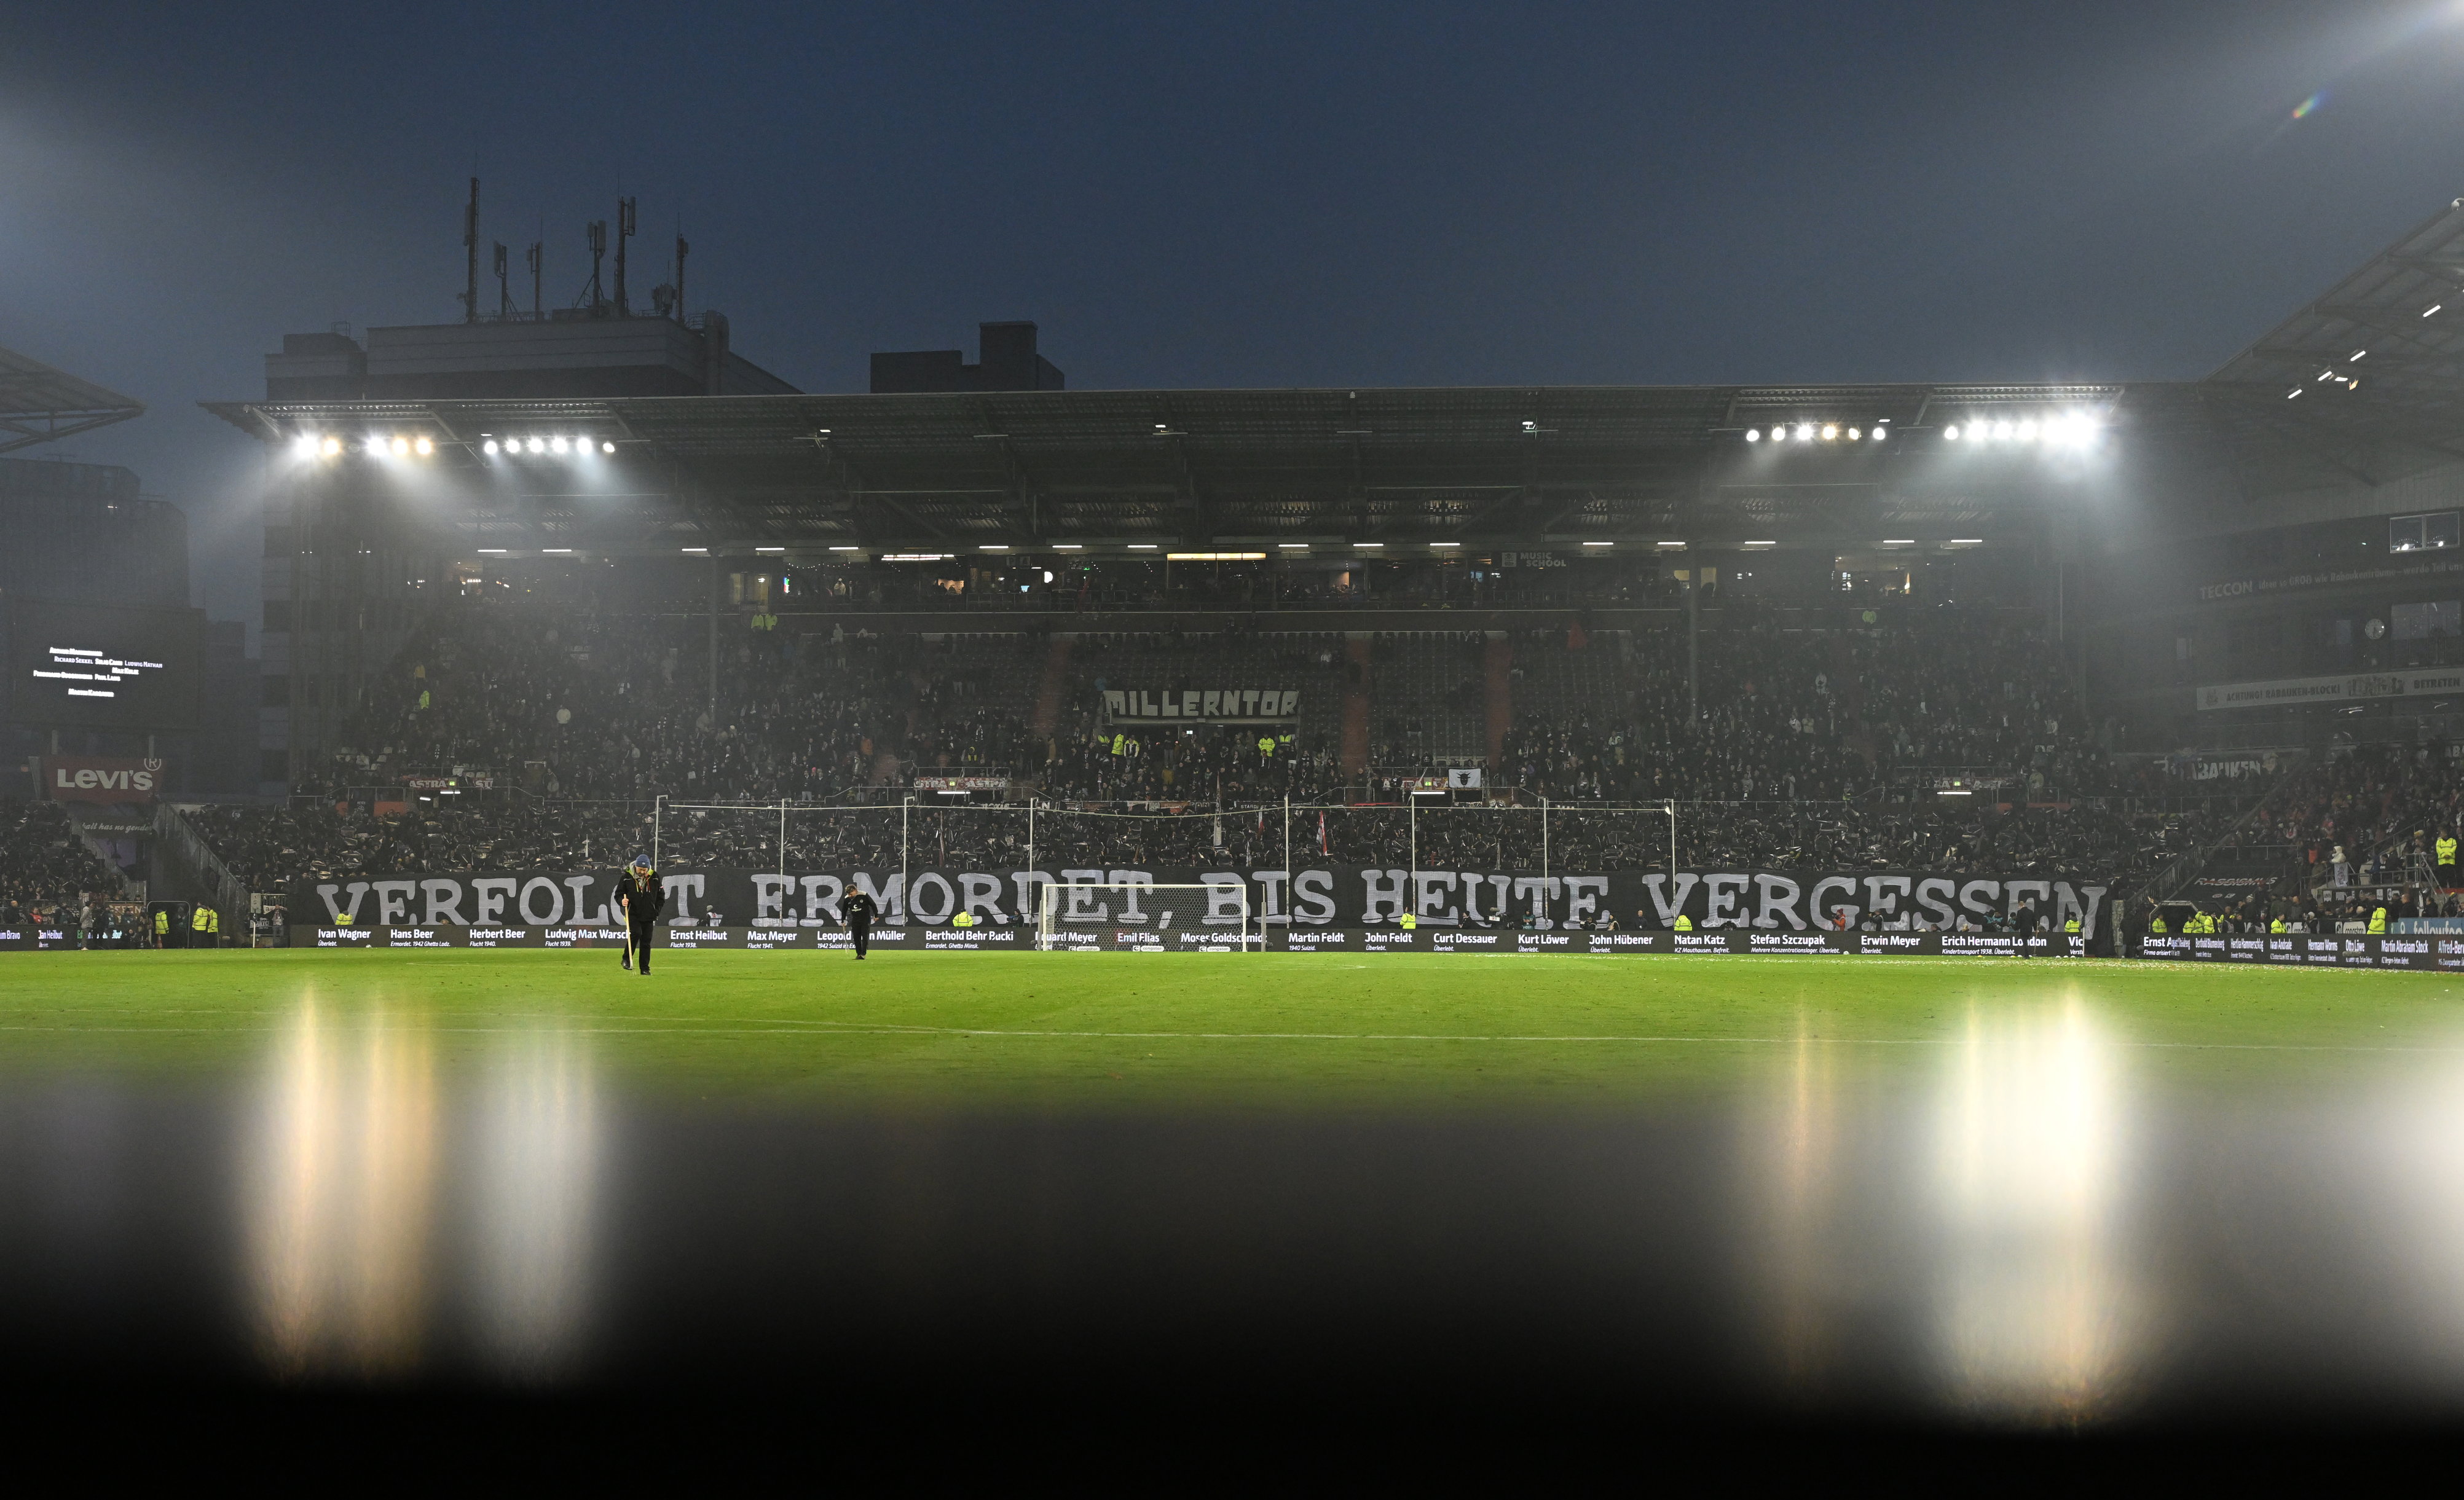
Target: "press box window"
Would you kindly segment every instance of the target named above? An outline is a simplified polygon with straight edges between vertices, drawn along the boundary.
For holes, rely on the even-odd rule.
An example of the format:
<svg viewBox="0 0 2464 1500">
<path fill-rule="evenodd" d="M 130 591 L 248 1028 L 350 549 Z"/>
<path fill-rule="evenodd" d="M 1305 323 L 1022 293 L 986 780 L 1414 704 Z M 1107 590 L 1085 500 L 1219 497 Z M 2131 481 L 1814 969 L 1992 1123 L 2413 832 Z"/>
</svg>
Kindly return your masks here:
<svg viewBox="0 0 2464 1500">
<path fill-rule="evenodd" d="M 2446 512 L 2389 518 L 2389 550 L 2395 552 L 2456 548 L 2464 540 L 2464 531 L 2459 531 L 2459 512 Z"/>
</svg>

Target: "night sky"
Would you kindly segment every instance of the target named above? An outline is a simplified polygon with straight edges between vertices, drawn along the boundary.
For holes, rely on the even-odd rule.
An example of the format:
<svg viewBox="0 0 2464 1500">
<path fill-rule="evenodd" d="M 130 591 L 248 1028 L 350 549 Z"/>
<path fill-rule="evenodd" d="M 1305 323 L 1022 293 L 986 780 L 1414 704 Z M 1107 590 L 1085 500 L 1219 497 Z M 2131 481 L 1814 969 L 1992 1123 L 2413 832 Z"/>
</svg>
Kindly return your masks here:
<svg viewBox="0 0 2464 1500">
<path fill-rule="evenodd" d="M 737 351 L 809 390 L 861 390 L 871 349 L 966 347 L 979 320 L 1032 318 L 1072 387 L 2180 378 L 2202 376 L 2464 188 L 2464 4 L 1727 4 L 1687 6 L 825 6 L 11 7 L 0 53 L 0 342 L 143 399 L 141 421 L 38 452 L 128 465 L 191 518 L 198 598 L 217 618 L 254 617 L 258 450 L 193 403 L 263 395 L 261 358 L 285 332 L 457 319 L 466 178 L 483 178 L 482 242 L 546 240 L 549 302 L 572 302 L 588 274 L 583 225 L 639 196 L 638 289 L 659 281 L 678 221 L 693 243 L 690 306 L 726 311 Z"/>
</svg>

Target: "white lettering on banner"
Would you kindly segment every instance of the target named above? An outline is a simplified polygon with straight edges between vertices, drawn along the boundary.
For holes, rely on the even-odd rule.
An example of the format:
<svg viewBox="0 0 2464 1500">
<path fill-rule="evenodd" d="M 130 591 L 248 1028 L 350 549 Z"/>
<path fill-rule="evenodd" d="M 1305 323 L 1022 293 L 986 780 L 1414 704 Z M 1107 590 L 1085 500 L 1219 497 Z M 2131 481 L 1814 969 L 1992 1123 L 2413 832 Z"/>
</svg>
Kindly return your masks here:
<svg viewBox="0 0 2464 1500">
<path fill-rule="evenodd" d="M 1933 877 L 1918 881 L 1915 899 L 1918 906 L 1933 915 L 1934 920 L 1927 925 L 1946 929 L 1955 926 L 1957 917 L 1951 904 L 1956 883 L 1948 878 Z"/>
<path fill-rule="evenodd" d="M 562 919 L 563 912 L 561 891 L 556 882 L 544 876 L 534 876 L 521 887 L 516 905 L 517 911 L 526 924 L 543 926 L 556 924 Z M 544 915 L 533 910 L 533 893 L 544 891 L 550 903 Z"/>
<path fill-rule="evenodd" d="M 2308 702 L 2338 702 L 2464 692 L 2464 669 L 2453 668 L 2256 681 L 2201 686 L 2197 691 L 2197 706 L 2201 711 L 2277 706 Z"/>
<path fill-rule="evenodd" d="M 1743 874 L 1712 874 L 1705 881 L 1707 903 L 1705 928 L 1748 925 L 1746 918 L 1732 909 L 1734 903 L 1742 894 L 1750 877 Z"/>
<path fill-rule="evenodd" d="M 1607 876 L 1586 875 L 1564 876 L 1569 921 L 1583 920 L 1599 908 L 1599 901 L 1606 896 L 1609 883 Z"/>
<path fill-rule="evenodd" d="M 1139 894 L 1141 891 L 1152 892 L 1155 882 L 1151 872 L 1137 870 L 1114 870 L 1110 872 L 1110 883 L 1122 887 L 1123 905 L 1118 919 L 1124 923 L 1142 924 L 1149 918 L 1139 908 Z"/>
<path fill-rule="evenodd" d="M 812 926 L 827 923 L 844 923 L 844 917 L 840 904 L 844 887 L 840 879 L 832 875 L 806 875 L 800 878 L 804 911 L 802 925 Z"/>
<path fill-rule="evenodd" d="M 1815 909 L 1815 926 L 1826 928 L 1854 927 L 1861 915 L 1861 909 L 1853 904 L 1837 903 L 1826 908 L 1823 904 L 1825 893 L 1835 888 L 1854 896 L 1857 881 L 1849 876 L 1833 875 L 1817 880 L 1813 888 L 1810 904 Z M 1840 919 L 1844 912 L 1845 920 Z"/>
<path fill-rule="evenodd" d="M 1801 893 L 1797 883 L 1783 876 L 1770 873 L 1757 873 L 1754 878 L 1760 892 L 1758 903 L 1759 911 L 1751 925 L 1759 929 L 1778 928 L 1783 920 L 1792 929 L 1802 930 L 1808 925 L 1794 908 Z"/>
<path fill-rule="evenodd" d="M 464 890 L 460 881 L 448 878 L 424 880 L 421 884 L 424 896 L 423 925 L 442 925 L 468 926 L 460 909 Z"/>
<path fill-rule="evenodd" d="M 1111 920 L 1109 903 L 1098 904 L 1094 901 L 1105 874 L 1102 869 L 1088 870 L 1063 870 L 1061 874 L 1068 889 L 1063 915 L 1064 921 L 1097 923 Z"/>
<path fill-rule="evenodd" d="M 1261 922 L 1284 919 L 1287 916 L 1283 908 L 1284 888 L 1288 880 L 1288 871 L 1281 870 L 1249 871 L 1249 876 L 1260 886 L 1261 905 L 1257 916 Z"/>
<path fill-rule="evenodd" d="M 501 922 L 506 905 L 518 883 L 514 877 L 478 877 L 471 882 L 474 899 L 477 924 Z"/>
<path fill-rule="evenodd" d="M 573 893 L 568 919 L 576 925 L 593 924 L 607 925 L 613 920 L 608 908 L 605 906 L 597 913 L 586 913 L 590 886 L 594 883 L 591 875 L 575 875 L 566 877 L 562 884 Z"/>
<path fill-rule="evenodd" d="M 1017 910 L 1023 919 L 1032 919 L 1041 912 L 1039 887 L 1057 883 L 1049 872 L 1039 871 L 1023 871 L 1013 876 L 1017 890 Z"/>
<path fill-rule="evenodd" d="M 1360 872 L 1365 887 L 1362 919 L 1365 924 L 1374 924 L 1388 918 L 1399 918 L 1403 912 L 1404 887 L 1409 871 L 1400 869 L 1387 870 L 1365 869 Z"/>
<path fill-rule="evenodd" d="M 909 905 L 915 917 L 927 923 L 938 923 L 948 920 L 956 912 L 958 896 L 947 878 L 937 872 L 928 871 L 914 875 L 908 885 L 907 892 Z M 928 884 L 938 887 L 941 898 L 936 908 L 926 903 L 925 893 Z"/>
<path fill-rule="evenodd" d="M 1454 871 L 1413 871 L 1414 886 L 1412 911 L 1417 917 L 1452 922 L 1459 922 L 1461 918 L 1454 906 L 1453 896 L 1457 876 Z"/>
<path fill-rule="evenodd" d="M 792 883 L 791 878 L 782 874 L 758 873 L 753 876 L 754 895 L 753 921 L 785 919 L 787 895 Z"/>
<path fill-rule="evenodd" d="M 1108 688 L 1101 692 L 1106 711 L 1115 720 L 1164 719 L 1228 722 L 1267 722 L 1297 718 L 1300 697 L 1299 690 L 1225 689 L 1155 693 L 1152 690 Z"/>
<path fill-rule="evenodd" d="M 1550 912 L 1562 886 L 1562 877 L 1553 876 L 1544 877 L 1519 877 L 1513 882 L 1516 895 L 1527 900 L 1527 909 L 1530 915 L 1545 922 L 1549 919 Z"/>
<path fill-rule="evenodd" d="M 2000 882 L 1988 880 L 1973 880 L 1961 887 L 1959 895 L 1961 907 L 1981 921 L 1992 915 L 1993 904 L 1999 893 Z"/>
<path fill-rule="evenodd" d="M 1667 896 L 1665 889 L 1669 876 L 1665 874 L 1655 874 L 1645 877 L 1644 884 L 1653 901 L 1661 925 L 1672 925 L 1701 876 L 1693 873 L 1680 873 L 1676 877 L 1677 884 L 1673 899 Z"/>
<path fill-rule="evenodd" d="M 998 876 L 963 871 L 959 876 L 959 903 L 961 908 L 989 919 L 1001 919 L 1000 901 L 1003 883 Z"/>
<path fill-rule="evenodd" d="M 1238 872 L 1202 872 L 1199 879 L 1207 888 L 1208 908 L 1203 921 L 1211 925 L 1241 925 L 1247 882 Z"/>
<path fill-rule="evenodd" d="M 2037 880 L 2018 880 L 2006 883 L 2004 890 L 2006 915 L 2015 915 L 2022 901 L 2028 901 L 2042 916 L 2052 894 L 2052 888 L 2049 882 Z"/>
<path fill-rule="evenodd" d="M 331 883 L 318 885 L 316 889 L 327 909 L 329 920 L 339 923 L 346 914 L 354 924 L 358 922 L 362 902 L 369 888 L 368 882 L 359 881 L 342 888 Z M 338 891 L 346 891 L 349 897 L 348 907 L 339 905 L 335 899 Z"/>
<path fill-rule="evenodd" d="M 379 903 L 376 918 L 377 925 L 391 927 L 408 924 L 410 919 L 408 906 L 417 889 L 417 881 L 405 879 L 371 882 L 371 888 L 378 896 Z"/>
<path fill-rule="evenodd" d="M 858 872 L 853 876 L 856 889 L 872 899 L 878 918 L 883 923 L 906 923 L 905 874 L 888 876 L 884 885 L 877 888 L 869 872 Z"/>
<path fill-rule="evenodd" d="M 1316 926 L 1331 925 L 1337 917 L 1337 907 L 1332 894 L 1333 873 L 1331 870 L 1306 870 L 1293 877 L 1294 901 L 1294 920 Z"/>
</svg>

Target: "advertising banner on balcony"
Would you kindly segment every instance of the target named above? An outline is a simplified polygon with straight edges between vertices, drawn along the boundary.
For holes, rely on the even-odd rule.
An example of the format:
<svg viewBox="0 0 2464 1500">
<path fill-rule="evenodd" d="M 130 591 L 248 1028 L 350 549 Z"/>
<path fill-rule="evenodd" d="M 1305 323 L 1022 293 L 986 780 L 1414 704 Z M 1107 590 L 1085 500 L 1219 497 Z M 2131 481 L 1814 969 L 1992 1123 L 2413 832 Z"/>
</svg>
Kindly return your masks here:
<svg viewBox="0 0 2464 1500">
<path fill-rule="evenodd" d="M 1420 930 L 1533 928 L 1672 929 L 1682 915 L 1696 932 L 1745 931 L 1773 934 L 1857 930 L 1928 932 L 1977 929 L 2011 918 L 2024 903 L 2055 930 L 2075 916 L 2093 938 L 2110 908 L 2110 880 L 2013 870 L 1993 875 L 1906 871 L 1707 870 L 1586 872 L 1422 869 L 1325 865 L 1296 870 L 918 868 L 781 872 L 723 868 L 665 871 L 665 928 L 842 928 L 845 894 L 865 891 L 890 926 L 945 927 L 963 910 L 984 930 L 1035 924 L 1042 887 L 1054 886 L 1057 925 L 1066 930 L 1241 927 L 1244 894 L 1250 926 L 1391 929 L 1408 913 Z M 611 908 L 617 871 L 584 870 L 357 876 L 297 880 L 287 894 L 291 920 L 367 929 L 406 927 L 605 929 L 623 921 Z"/>
<path fill-rule="evenodd" d="M 2464 667 L 2265 680 L 2198 687 L 2198 708 L 2203 711 L 2286 707 L 2316 703 L 2336 703 L 2434 695 L 2464 693 Z"/>
<path fill-rule="evenodd" d="M 37 781 L 45 797 L 56 801 L 117 805 L 151 804 L 165 781 L 165 762 L 158 759 L 105 759 L 55 756 L 35 758 Z"/>
</svg>

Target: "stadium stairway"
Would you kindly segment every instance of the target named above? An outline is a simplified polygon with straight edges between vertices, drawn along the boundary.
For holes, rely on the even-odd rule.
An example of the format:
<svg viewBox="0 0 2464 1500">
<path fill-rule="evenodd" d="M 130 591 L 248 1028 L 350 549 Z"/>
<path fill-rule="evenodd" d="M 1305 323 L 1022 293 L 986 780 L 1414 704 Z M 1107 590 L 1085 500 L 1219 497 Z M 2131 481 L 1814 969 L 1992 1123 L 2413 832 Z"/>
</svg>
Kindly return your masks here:
<svg viewBox="0 0 2464 1500">
<path fill-rule="evenodd" d="M 1346 640 L 1345 653 L 1348 664 L 1344 691 L 1341 728 L 1341 767 L 1347 776 L 1359 776 L 1367 772 L 1370 757 L 1370 680 L 1372 669 L 1372 641 L 1366 632 L 1351 632 Z"/>
<path fill-rule="evenodd" d="M 1055 633 L 1047 651 L 1037 693 L 1031 726 L 1034 735 L 1047 738 L 1054 735 L 1059 724 L 1068 685 L 1067 664 L 1077 637 L 1070 633 Z"/>
<path fill-rule="evenodd" d="M 1485 750 L 1489 767 L 1504 766 L 1504 742 L 1513 721 L 1511 675 L 1513 649 L 1507 632 L 1490 631 L 1484 654 L 1485 695 Z"/>
</svg>

